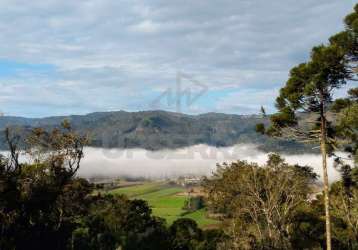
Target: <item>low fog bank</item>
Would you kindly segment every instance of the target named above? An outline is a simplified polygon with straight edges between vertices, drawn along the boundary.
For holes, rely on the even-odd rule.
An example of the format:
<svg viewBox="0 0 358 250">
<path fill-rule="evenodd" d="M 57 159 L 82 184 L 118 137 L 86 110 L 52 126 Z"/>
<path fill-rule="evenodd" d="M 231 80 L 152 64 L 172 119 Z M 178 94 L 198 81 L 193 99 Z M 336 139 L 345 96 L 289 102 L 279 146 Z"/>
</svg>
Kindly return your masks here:
<svg viewBox="0 0 358 250">
<path fill-rule="evenodd" d="M 179 176 L 192 175 L 198 176 L 211 175 L 216 168 L 216 163 L 231 162 L 238 159 L 263 164 L 267 159 L 268 154 L 258 150 L 255 145 L 246 145 L 240 144 L 230 147 L 222 148 L 218 148 L 205 145 L 198 145 L 175 150 L 163 150 L 154 152 L 142 149 L 105 149 L 89 147 L 85 148 L 85 156 L 83 160 L 79 171 L 79 175 L 86 178 L 97 177 L 126 177 L 137 178 L 142 177 L 152 179 L 174 178 Z M 314 168 L 315 172 L 322 177 L 321 163 L 321 159 L 320 155 L 310 154 L 302 154 L 298 155 L 283 155 L 287 162 L 291 164 L 309 165 Z M 329 179 L 331 182 L 339 179 L 339 173 L 333 166 L 333 158 L 328 159 L 329 171 Z"/>
</svg>

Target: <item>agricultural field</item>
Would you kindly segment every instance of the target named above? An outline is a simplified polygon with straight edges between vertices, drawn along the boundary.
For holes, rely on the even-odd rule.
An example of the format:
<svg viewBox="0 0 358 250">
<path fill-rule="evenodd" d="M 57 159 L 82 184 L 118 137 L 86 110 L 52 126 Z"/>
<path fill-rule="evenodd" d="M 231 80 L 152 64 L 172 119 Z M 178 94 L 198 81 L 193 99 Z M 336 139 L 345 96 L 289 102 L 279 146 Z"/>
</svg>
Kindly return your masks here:
<svg viewBox="0 0 358 250">
<path fill-rule="evenodd" d="M 169 225 L 174 221 L 179 218 L 190 218 L 196 221 L 200 227 L 204 228 L 213 226 L 219 223 L 218 221 L 208 218 L 207 217 L 207 213 L 205 209 L 201 209 L 193 212 L 188 212 L 183 209 L 184 204 L 188 197 L 186 192 L 186 188 L 179 186 L 171 185 L 166 182 L 148 182 L 133 186 L 119 188 L 109 191 L 110 193 L 115 194 L 124 194 L 133 199 L 142 199 L 147 201 L 153 210 L 153 214 L 159 217 L 165 218 Z"/>
</svg>

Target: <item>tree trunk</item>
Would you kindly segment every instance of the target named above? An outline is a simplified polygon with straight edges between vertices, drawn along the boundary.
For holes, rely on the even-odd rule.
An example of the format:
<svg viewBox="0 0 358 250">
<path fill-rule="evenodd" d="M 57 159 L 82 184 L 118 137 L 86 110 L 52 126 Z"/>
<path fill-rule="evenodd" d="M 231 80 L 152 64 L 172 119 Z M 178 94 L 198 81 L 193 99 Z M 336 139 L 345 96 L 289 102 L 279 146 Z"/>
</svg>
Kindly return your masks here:
<svg viewBox="0 0 358 250">
<path fill-rule="evenodd" d="M 327 161 L 326 140 L 327 133 L 326 128 L 326 119 L 324 113 L 324 108 L 322 104 L 321 106 L 321 110 L 320 114 L 321 118 L 321 139 L 320 143 L 322 159 L 323 174 L 324 192 L 325 217 L 326 225 L 326 240 L 327 250 L 331 250 L 332 249 L 331 242 L 331 226 L 330 209 L 329 188 L 328 176 L 327 165 Z"/>
</svg>

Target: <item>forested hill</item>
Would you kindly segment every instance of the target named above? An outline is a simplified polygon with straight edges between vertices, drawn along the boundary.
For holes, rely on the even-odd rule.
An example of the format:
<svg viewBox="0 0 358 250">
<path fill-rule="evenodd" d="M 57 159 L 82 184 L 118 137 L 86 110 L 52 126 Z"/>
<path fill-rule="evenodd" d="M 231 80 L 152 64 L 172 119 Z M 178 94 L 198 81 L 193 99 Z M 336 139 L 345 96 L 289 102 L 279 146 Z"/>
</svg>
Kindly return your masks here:
<svg viewBox="0 0 358 250">
<path fill-rule="evenodd" d="M 267 123 L 267 120 L 258 116 L 248 116 L 217 113 L 210 113 L 198 115 L 189 115 L 177 113 L 161 111 L 154 111 L 132 112 L 119 111 L 115 112 L 98 112 L 85 115 L 62 116 L 42 118 L 34 118 L 12 117 L 6 116 L 0 117 L 0 131 L 4 130 L 8 126 L 17 126 L 20 134 L 25 135 L 27 131 L 34 127 L 42 127 L 48 129 L 58 126 L 63 120 L 67 119 L 71 124 L 74 129 L 82 134 L 88 134 L 90 137 L 90 146 L 111 148 L 115 147 L 122 148 L 142 148 L 152 150 L 157 150 L 167 148 L 176 148 L 200 144 L 206 144 L 214 146 L 230 146 L 239 143 L 250 143 L 259 144 L 261 148 L 266 151 L 277 151 L 289 153 L 293 153 L 307 151 L 307 147 L 297 143 L 273 139 L 260 135 L 255 132 L 255 124 L 262 122 Z M 6 148 L 3 137 L 3 133 L 1 133 L 1 138 L 0 145 L 2 149 Z"/>
</svg>

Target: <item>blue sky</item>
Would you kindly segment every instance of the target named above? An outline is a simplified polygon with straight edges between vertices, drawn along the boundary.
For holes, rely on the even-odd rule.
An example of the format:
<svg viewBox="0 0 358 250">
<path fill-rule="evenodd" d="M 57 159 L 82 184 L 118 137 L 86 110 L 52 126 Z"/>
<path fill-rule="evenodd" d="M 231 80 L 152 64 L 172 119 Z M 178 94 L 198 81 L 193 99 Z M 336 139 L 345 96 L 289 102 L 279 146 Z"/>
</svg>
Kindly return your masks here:
<svg viewBox="0 0 358 250">
<path fill-rule="evenodd" d="M 0 111 L 8 115 L 39 117 L 54 115 L 81 114 L 97 111 L 122 110 L 130 111 L 160 109 L 190 113 L 219 112 L 243 114 L 257 113 L 263 104 L 269 112 L 274 111 L 273 103 L 279 89 L 286 81 L 289 69 L 296 64 L 307 60 L 311 47 L 326 42 L 331 35 L 343 29 L 342 18 L 351 11 L 355 1 L 347 0 L 271 0 L 199 0 L 195 1 L 139 0 L 34 1 L 12 0 L 0 0 Z M 178 105 L 178 81 L 183 92 Z"/>
</svg>

